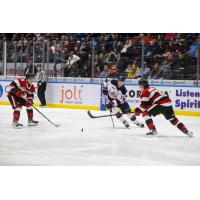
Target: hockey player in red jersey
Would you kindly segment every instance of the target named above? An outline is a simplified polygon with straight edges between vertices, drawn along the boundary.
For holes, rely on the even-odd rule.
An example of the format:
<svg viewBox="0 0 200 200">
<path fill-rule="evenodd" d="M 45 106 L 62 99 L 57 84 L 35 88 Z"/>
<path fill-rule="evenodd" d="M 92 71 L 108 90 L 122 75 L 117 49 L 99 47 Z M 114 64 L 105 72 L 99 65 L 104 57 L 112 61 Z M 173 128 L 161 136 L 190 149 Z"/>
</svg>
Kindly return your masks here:
<svg viewBox="0 0 200 200">
<path fill-rule="evenodd" d="M 13 125 L 12 123 L 13 128 L 17 128 L 18 129 L 23 128 L 23 124 L 19 123 L 20 113 L 22 106 L 26 106 L 26 108 L 28 119 L 28 126 L 36 126 L 40 122 L 33 120 L 33 111 L 32 107 L 34 98 L 35 88 L 33 84 L 32 83 L 33 77 L 34 79 L 34 74 L 26 74 L 25 77 L 26 75 L 25 79 L 23 78 L 17 78 L 13 81 L 10 83 L 9 87 L 10 89 L 7 96 L 11 104 L 14 111 L 13 114 Z"/>
<path fill-rule="evenodd" d="M 183 123 L 179 121 L 177 117 L 175 116 L 173 108 L 171 103 L 171 99 L 166 95 L 165 94 L 161 94 L 155 87 L 150 87 L 147 80 L 145 79 L 141 79 L 137 82 L 141 90 L 141 101 L 140 108 L 136 108 L 135 110 L 135 114 L 138 115 L 142 114 L 145 120 L 146 124 L 150 131 L 145 135 L 152 137 L 151 136 L 157 135 L 157 131 L 152 119 L 151 116 L 155 116 L 159 114 L 163 114 L 166 120 L 169 120 L 171 124 L 175 126 L 185 134 L 192 138 L 193 134 L 193 133 L 187 129 Z"/>
<path fill-rule="evenodd" d="M 107 108 L 111 110 L 111 112 L 116 113 L 116 116 L 118 120 L 122 122 L 125 126 L 127 128 L 131 127 L 124 117 L 123 114 L 127 115 L 133 123 L 140 127 L 144 127 L 144 124 L 139 122 L 136 118 L 134 114 L 135 113 L 131 113 L 131 109 L 129 105 L 126 101 L 126 95 L 127 91 L 125 86 L 124 85 L 125 77 L 122 75 L 121 74 L 118 78 L 118 80 L 114 80 L 114 79 L 110 81 L 106 80 L 104 84 L 103 90 L 103 94 L 107 96 L 108 100 Z M 121 112 L 118 111 L 120 108 Z"/>
</svg>

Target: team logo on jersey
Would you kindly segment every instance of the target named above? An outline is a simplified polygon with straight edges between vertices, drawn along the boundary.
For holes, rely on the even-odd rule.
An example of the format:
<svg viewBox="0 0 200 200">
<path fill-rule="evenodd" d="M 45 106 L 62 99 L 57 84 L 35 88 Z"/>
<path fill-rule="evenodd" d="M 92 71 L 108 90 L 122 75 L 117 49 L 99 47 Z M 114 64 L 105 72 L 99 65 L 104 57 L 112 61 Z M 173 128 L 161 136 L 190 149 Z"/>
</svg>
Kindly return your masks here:
<svg viewBox="0 0 200 200">
<path fill-rule="evenodd" d="M 3 94 L 3 88 L 0 84 L 0 98 Z"/>
</svg>

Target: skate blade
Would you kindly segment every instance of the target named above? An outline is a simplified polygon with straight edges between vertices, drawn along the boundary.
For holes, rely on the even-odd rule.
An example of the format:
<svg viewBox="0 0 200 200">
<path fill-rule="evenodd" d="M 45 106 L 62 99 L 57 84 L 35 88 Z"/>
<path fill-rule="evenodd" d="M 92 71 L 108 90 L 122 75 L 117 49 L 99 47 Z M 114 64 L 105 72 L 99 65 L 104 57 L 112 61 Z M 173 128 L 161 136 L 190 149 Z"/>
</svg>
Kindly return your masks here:
<svg viewBox="0 0 200 200">
<path fill-rule="evenodd" d="M 29 127 L 38 126 L 40 124 L 28 124 Z"/>
<path fill-rule="evenodd" d="M 188 133 L 190 134 L 186 134 L 187 136 L 191 138 L 195 136 L 194 135 L 193 133 Z"/>
<path fill-rule="evenodd" d="M 153 135 L 146 135 L 146 137 L 151 138 L 157 137 L 158 135 L 159 134 L 155 134 Z"/>
<path fill-rule="evenodd" d="M 21 127 L 11 126 L 15 129 L 22 129 L 23 127 L 22 125 Z"/>
</svg>

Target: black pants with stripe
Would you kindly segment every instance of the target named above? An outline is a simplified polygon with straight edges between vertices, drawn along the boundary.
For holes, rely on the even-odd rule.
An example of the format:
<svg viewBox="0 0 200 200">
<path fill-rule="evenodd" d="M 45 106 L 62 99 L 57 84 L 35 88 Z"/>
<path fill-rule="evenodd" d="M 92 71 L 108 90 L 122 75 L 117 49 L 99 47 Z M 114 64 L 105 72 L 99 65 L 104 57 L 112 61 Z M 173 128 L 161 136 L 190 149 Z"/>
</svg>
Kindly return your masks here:
<svg viewBox="0 0 200 200">
<path fill-rule="evenodd" d="M 149 111 L 148 112 L 150 116 L 154 116 L 154 117 L 160 114 L 163 114 L 166 119 L 167 120 L 171 119 L 175 117 L 174 111 L 172 106 L 166 106 L 168 107 L 160 105 L 157 105 L 154 107 Z"/>
<path fill-rule="evenodd" d="M 16 109 L 18 107 L 26 106 L 26 101 L 23 99 L 18 97 L 14 94 L 10 95 L 9 94 L 8 98 L 11 104 L 13 109 Z"/>
</svg>

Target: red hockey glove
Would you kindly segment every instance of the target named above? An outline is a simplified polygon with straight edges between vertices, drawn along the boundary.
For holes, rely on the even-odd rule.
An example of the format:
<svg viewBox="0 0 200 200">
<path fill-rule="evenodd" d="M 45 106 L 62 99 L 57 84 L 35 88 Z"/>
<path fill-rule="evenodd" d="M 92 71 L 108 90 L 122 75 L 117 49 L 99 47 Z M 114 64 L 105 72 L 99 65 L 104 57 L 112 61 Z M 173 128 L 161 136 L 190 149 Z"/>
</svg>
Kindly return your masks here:
<svg viewBox="0 0 200 200">
<path fill-rule="evenodd" d="M 137 117 L 138 116 L 142 113 L 142 110 L 138 107 L 136 108 L 135 109 L 134 113 Z"/>
<path fill-rule="evenodd" d="M 15 93 L 17 97 L 21 98 L 26 99 L 26 93 L 21 91 L 19 91 Z"/>
</svg>

